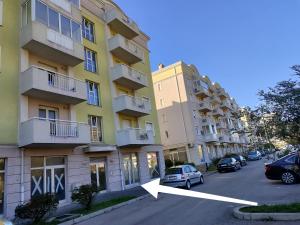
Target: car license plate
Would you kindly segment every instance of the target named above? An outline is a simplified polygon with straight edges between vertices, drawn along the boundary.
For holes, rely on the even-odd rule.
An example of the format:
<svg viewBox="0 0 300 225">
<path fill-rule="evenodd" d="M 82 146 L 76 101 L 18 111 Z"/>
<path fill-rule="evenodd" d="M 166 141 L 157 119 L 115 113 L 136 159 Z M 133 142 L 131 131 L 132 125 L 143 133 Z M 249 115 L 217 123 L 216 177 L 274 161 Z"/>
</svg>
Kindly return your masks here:
<svg viewBox="0 0 300 225">
<path fill-rule="evenodd" d="M 174 180 L 178 177 L 176 176 L 169 176 L 168 179 L 170 180 Z"/>
</svg>

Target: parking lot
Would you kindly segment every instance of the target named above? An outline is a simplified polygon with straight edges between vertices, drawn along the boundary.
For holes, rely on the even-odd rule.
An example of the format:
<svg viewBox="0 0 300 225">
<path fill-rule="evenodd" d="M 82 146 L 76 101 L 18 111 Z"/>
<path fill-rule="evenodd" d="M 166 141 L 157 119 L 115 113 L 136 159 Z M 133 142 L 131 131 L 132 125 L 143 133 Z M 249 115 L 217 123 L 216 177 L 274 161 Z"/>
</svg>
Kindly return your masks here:
<svg viewBox="0 0 300 225">
<path fill-rule="evenodd" d="M 246 225 L 295 225 L 300 222 L 275 222 L 271 221 L 255 222 L 243 221 L 233 218 L 232 213 L 232 209 L 238 205 L 234 204 L 207 200 L 196 199 L 185 197 L 163 194 L 159 194 L 158 201 L 151 197 L 146 198 L 130 205 L 91 219 L 81 224 L 84 225 L 100 225 L 104 224 L 117 225 L 204 225 L 233 225 L 237 224 Z M 299 192 L 300 184 L 290 185 L 285 185 L 278 181 L 271 181 L 266 179 L 264 175 L 264 160 L 255 161 L 249 162 L 247 166 L 236 172 L 224 173 L 216 173 L 206 177 L 203 185 L 192 186 L 192 190 L 221 195 L 252 201 L 256 201 L 260 203 L 278 203 L 300 201 L 300 197 Z"/>
</svg>

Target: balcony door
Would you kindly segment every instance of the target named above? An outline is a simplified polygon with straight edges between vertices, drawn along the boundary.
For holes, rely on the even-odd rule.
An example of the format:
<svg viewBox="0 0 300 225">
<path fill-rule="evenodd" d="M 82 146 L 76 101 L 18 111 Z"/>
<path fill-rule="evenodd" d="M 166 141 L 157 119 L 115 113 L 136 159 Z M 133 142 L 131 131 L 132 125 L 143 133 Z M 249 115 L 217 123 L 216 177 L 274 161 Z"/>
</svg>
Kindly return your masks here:
<svg viewBox="0 0 300 225">
<path fill-rule="evenodd" d="M 45 107 L 41 107 L 40 109 L 39 107 L 39 118 L 42 119 L 50 121 L 50 135 L 51 135 L 55 136 L 57 132 L 57 121 L 59 118 L 58 110 L 54 108 Z"/>
<path fill-rule="evenodd" d="M 106 159 L 104 158 L 91 158 L 90 162 L 91 180 L 91 184 L 96 187 L 101 191 L 106 190 Z"/>
</svg>

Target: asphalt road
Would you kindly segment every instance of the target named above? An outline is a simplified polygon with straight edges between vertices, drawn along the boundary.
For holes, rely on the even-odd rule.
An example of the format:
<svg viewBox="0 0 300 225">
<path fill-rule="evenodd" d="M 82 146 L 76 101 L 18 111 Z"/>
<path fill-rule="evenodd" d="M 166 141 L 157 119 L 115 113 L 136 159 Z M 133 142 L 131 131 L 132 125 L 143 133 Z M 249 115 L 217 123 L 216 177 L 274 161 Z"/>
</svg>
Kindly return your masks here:
<svg viewBox="0 0 300 225">
<path fill-rule="evenodd" d="M 195 199 L 187 197 L 183 197 L 164 194 L 160 194 L 157 200 L 151 197 L 147 198 L 129 205 L 91 219 L 79 224 L 82 225 L 251 225 L 299 225 L 300 222 L 283 222 L 265 221 L 261 222 L 243 221 L 233 218 L 232 213 L 232 209 L 239 205 L 208 200 Z M 300 184 L 292 185 L 284 185 L 279 182 L 267 180 L 264 176 L 264 161 L 251 162 L 240 171 L 229 173 L 215 174 L 205 177 L 205 183 L 202 185 L 197 185 L 191 188 L 194 191 L 198 191 L 215 194 L 262 203 L 283 202 L 289 202 L 300 201 Z"/>
</svg>

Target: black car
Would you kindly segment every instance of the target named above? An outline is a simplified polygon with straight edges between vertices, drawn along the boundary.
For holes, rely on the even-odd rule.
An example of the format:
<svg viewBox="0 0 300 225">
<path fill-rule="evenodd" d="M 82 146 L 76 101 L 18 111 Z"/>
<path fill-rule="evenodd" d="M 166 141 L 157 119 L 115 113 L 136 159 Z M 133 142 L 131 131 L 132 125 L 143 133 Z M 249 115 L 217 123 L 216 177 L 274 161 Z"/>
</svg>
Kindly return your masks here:
<svg viewBox="0 0 300 225">
<path fill-rule="evenodd" d="M 241 169 L 241 165 L 239 161 L 238 161 L 234 158 L 224 158 L 220 160 L 217 165 L 217 168 L 219 172 L 230 171 L 235 171 Z"/>
<path fill-rule="evenodd" d="M 291 154 L 286 156 L 285 156 L 276 161 L 272 163 L 268 164 L 265 165 L 265 174 L 268 179 L 275 180 L 280 180 L 284 183 L 287 184 L 292 184 L 300 180 L 300 166 L 296 164 L 296 154 Z"/>
<path fill-rule="evenodd" d="M 247 164 L 246 160 L 243 156 L 239 155 L 233 155 L 232 157 L 238 161 L 239 161 L 241 166 L 246 166 Z"/>
</svg>

